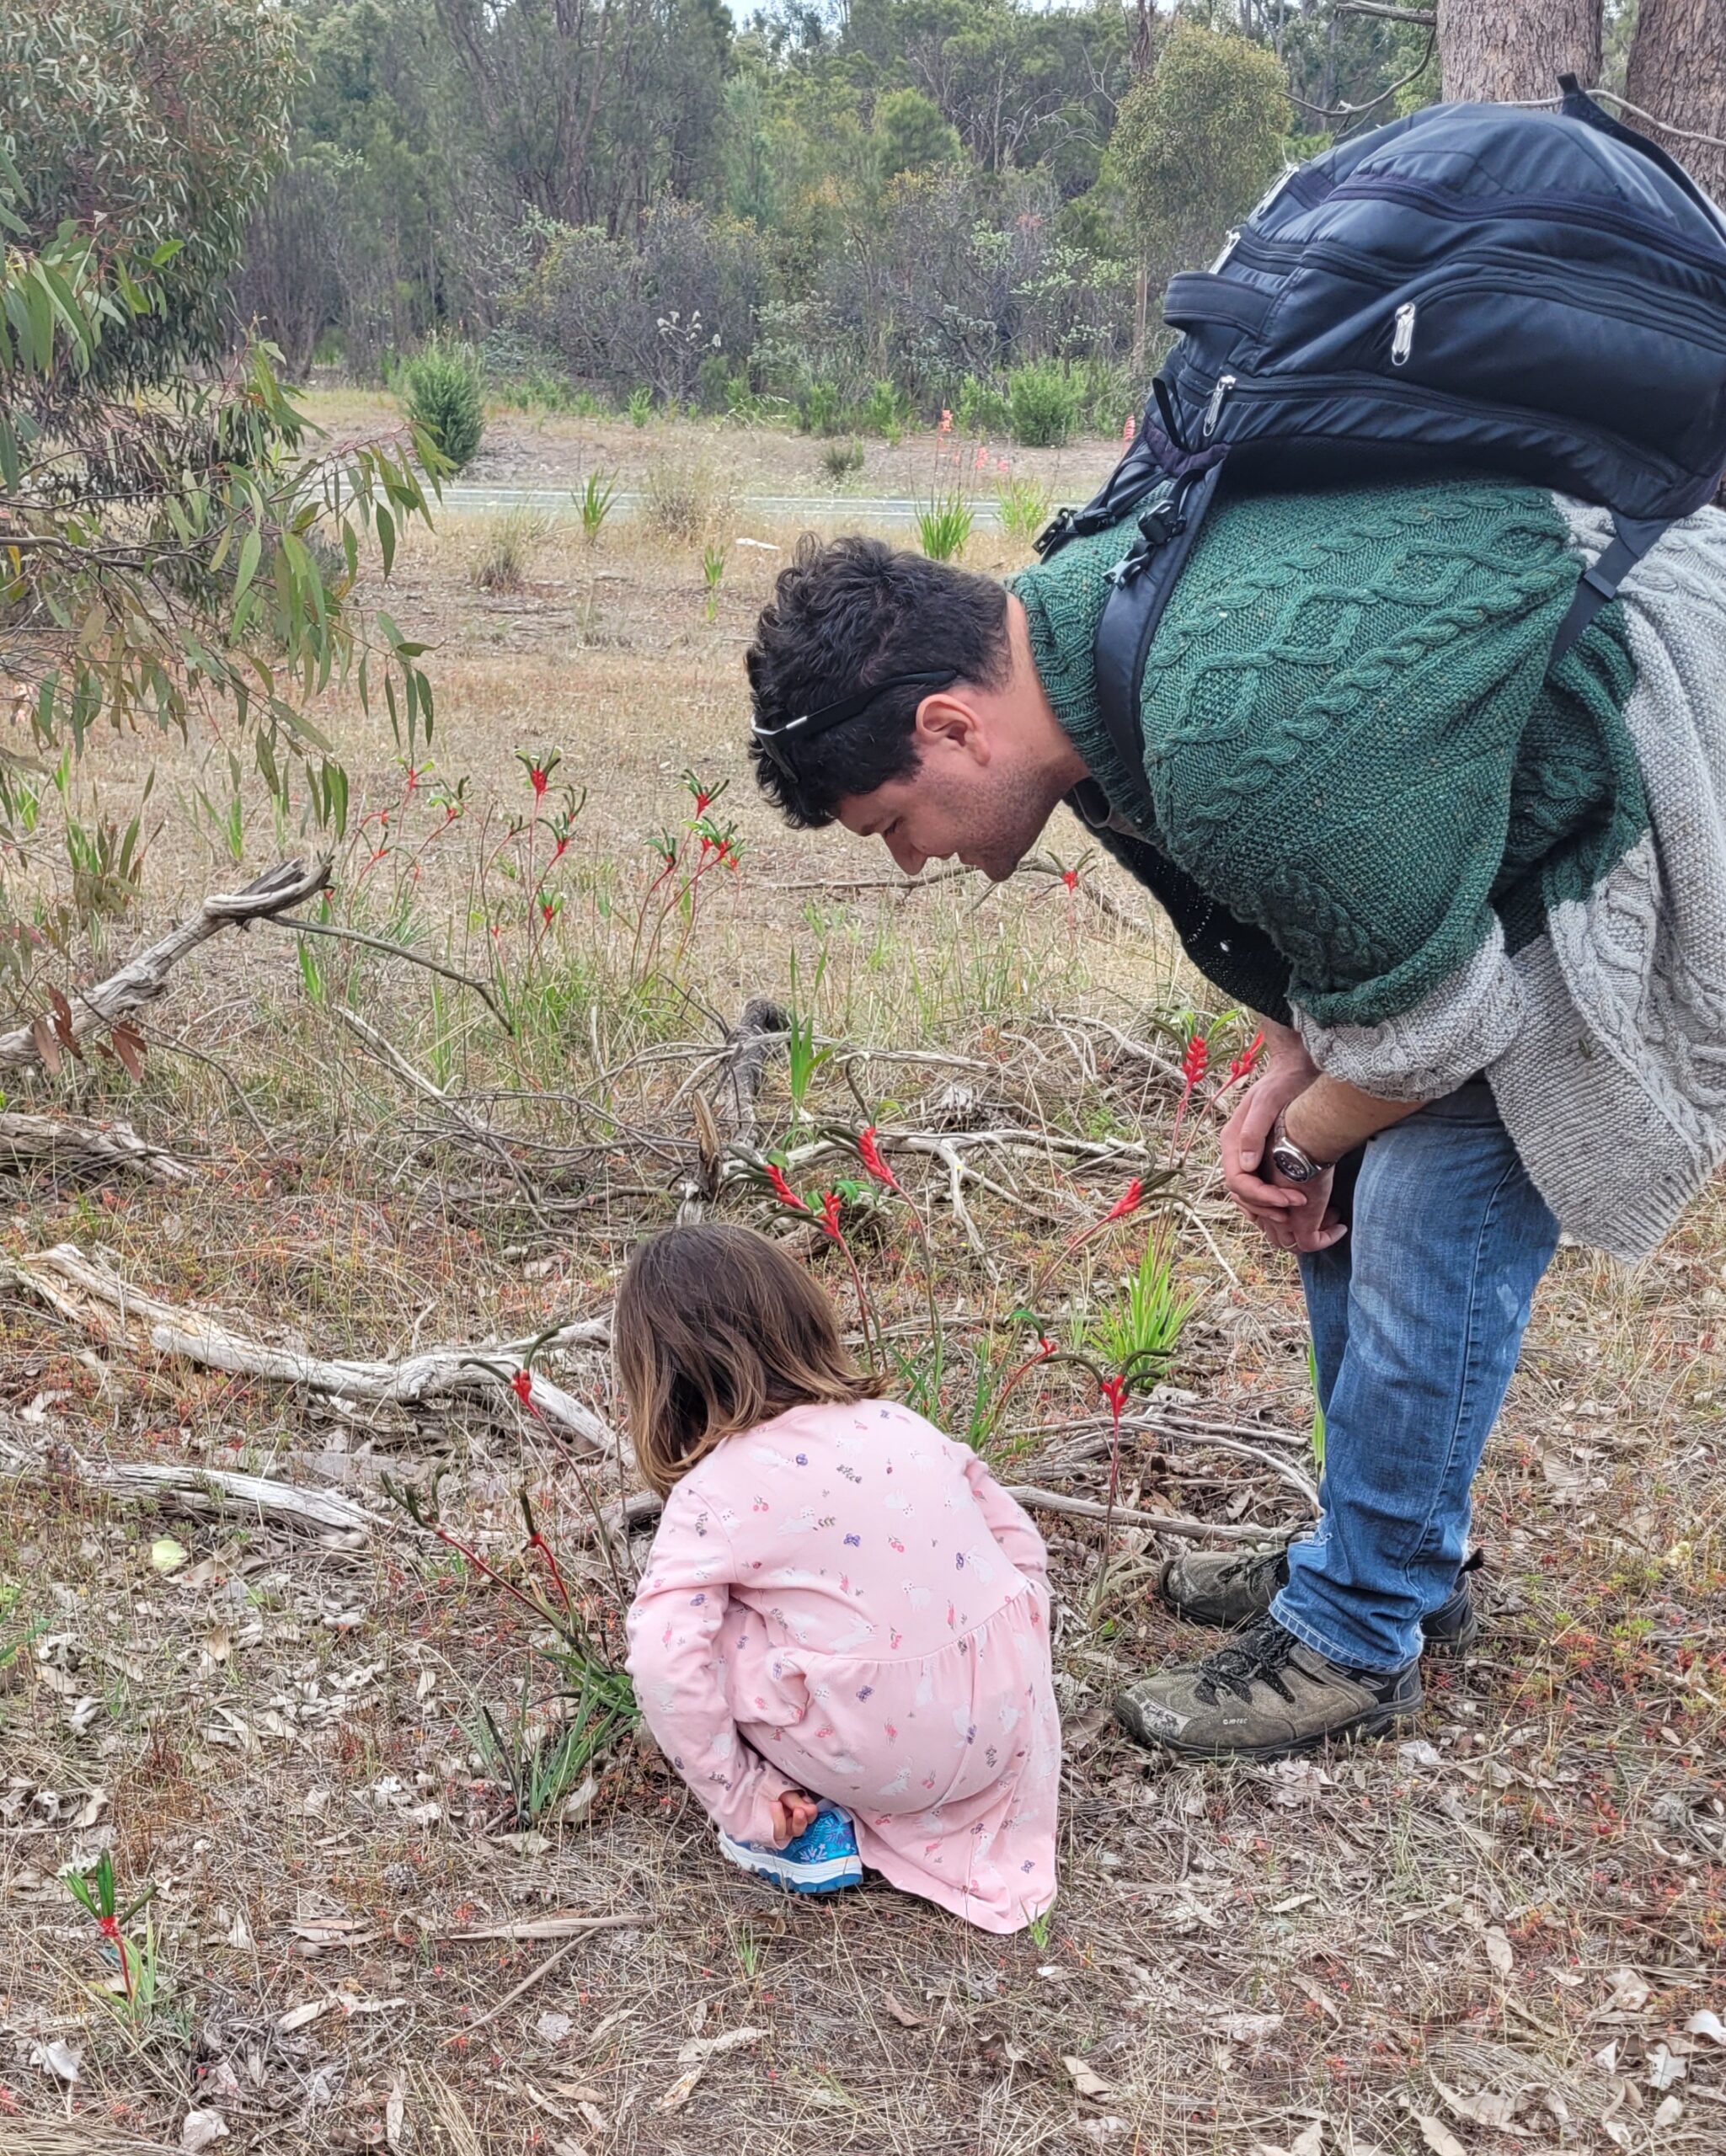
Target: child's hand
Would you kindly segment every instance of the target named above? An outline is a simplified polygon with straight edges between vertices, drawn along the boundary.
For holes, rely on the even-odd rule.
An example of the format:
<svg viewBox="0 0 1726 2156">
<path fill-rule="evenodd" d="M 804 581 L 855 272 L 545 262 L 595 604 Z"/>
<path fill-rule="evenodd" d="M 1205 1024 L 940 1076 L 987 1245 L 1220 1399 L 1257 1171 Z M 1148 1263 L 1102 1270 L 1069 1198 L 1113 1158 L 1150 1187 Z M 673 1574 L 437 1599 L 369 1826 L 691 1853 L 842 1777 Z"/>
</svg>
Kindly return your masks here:
<svg viewBox="0 0 1726 2156">
<path fill-rule="evenodd" d="M 788 1791 L 772 1801 L 771 1807 L 773 1846 L 781 1848 L 800 1837 L 813 1824 L 820 1808 L 818 1801 L 795 1791 Z"/>
</svg>

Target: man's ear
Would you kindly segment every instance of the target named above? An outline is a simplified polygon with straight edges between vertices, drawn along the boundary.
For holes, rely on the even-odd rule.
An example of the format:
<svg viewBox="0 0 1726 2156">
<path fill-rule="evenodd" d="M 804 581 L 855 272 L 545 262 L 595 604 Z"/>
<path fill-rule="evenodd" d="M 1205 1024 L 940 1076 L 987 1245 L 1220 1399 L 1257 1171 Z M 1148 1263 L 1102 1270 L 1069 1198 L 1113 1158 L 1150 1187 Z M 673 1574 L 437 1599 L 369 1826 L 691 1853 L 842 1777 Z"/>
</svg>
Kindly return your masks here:
<svg viewBox="0 0 1726 2156">
<path fill-rule="evenodd" d="M 959 752 L 981 766 L 990 762 L 994 747 L 985 716 L 963 685 L 925 696 L 918 707 L 915 728 L 921 752 Z"/>
</svg>

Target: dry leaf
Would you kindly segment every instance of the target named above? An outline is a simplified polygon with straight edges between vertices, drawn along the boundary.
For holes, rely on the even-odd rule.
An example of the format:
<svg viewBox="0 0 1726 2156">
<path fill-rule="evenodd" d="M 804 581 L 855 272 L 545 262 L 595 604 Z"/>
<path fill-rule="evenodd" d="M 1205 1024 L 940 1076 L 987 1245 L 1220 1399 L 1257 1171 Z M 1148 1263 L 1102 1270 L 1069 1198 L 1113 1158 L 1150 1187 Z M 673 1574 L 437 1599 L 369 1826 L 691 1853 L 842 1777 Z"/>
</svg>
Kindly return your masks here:
<svg viewBox="0 0 1726 2156">
<path fill-rule="evenodd" d="M 676 2062 L 681 2067 L 706 2063 L 758 2042 L 766 2032 L 759 2028 L 741 2027 L 712 2036 L 692 2037 L 683 2043 L 676 2054 Z"/>
<path fill-rule="evenodd" d="M 1651 2128 L 1657 2131 L 1675 2124 L 1683 2113 L 1685 2105 L 1676 2096 L 1668 2095 L 1658 2105 L 1650 2121 Z"/>
<path fill-rule="evenodd" d="M 1499 1977 L 1508 1977 L 1513 1969 L 1515 1957 L 1510 1941 L 1502 1929 L 1494 1926 L 1487 1928 L 1482 1936 L 1488 1962 Z"/>
<path fill-rule="evenodd" d="M 286 2012 L 277 2019 L 275 2026 L 276 2033 L 283 2035 L 291 2034 L 306 2026 L 328 2011 L 334 2002 L 329 1997 L 321 1999 L 307 2002 Z"/>
<path fill-rule="evenodd" d="M 1263 2013 L 1240 2012 L 1223 2015 L 1208 2025 L 1210 2032 L 1229 2041 L 1257 2041 L 1273 2034 L 1281 2026 L 1284 2017 L 1278 2012 Z"/>
<path fill-rule="evenodd" d="M 39 1017 L 32 1022 L 30 1030 L 32 1043 L 45 1070 L 50 1076 L 57 1075 L 61 1066 L 61 1053 L 52 1029 L 45 1017 Z"/>
<path fill-rule="evenodd" d="M 705 2061 L 692 2067 L 675 2081 L 657 2100 L 655 2108 L 662 2114 L 669 2114 L 681 2109 L 688 2101 L 705 2072 Z"/>
<path fill-rule="evenodd" d="M 1321 2156 L 1323 2147 L 1323 2121 L 1316 2120 L 1308 2124 L 1290 2145 L 1290 2156 Z"/>
<path fill-rule="evenodd" d="M 1512 2121 L 1519 2107 L 1518 2100 L 1489 2089 L 1467 2096 L 1446 2086 L 1435 2073 L 1430 2078 L 1446 2107 L 1466 2121 L 1495 2129 L 1505 2127 Z"/>
<path fill-rule="evenodd" d="M 1075 2091 L 1080 2097 L 1095 2100 L 1105 2100 L 1113 2094 L 1111 2088 L 1089 2065 L 1084 2058 L 1076 2056 L 1063 2056 L 1061 2063 L 1071 2081 Z"/>
<path fill-rule="evenodd" d="M 571 2015 L 554 2010 L 547 2010 L 539 2016 L 535 2025 L 536 2034 L 543 2041 L 554 2043 L 559 2042 L 568 2036 L 574 2025 Z"/>
<path fill-rule="evenodd" d="M 1704 2036 L 1717 2045 L 1726 2047 L 1726 2029 L 1718 2014 L 1709 2009 L 1702 2009 L 1693 2015 L 1686 2024 L 1686 2032 L 1690 2035 Z"/>
<path fill-rule="evenodd" d="M 130 1022 L 124 1022 L 111 1030 L 110 1038 L 112 1048 L 129 1076 L 135 1081 L 142 1079 L 144 1048 L 142 1038 Z"/>
<path fill-rule="evenodd" d="M 1613 2005 L 1622 2012 L 1638 2013 L 1646 2004 L 1650 1995 L 1650 1987 L 1637 1971 L 1628 1967 L 1622 1967 L 1611 1972 L 1609 1979 Z"/>
<path fill-rule="evenodd" d="M 915 2012 L 890 1991 L 885 1991 L 882 1996 L 882 2003 L 890 2015 L 902 2027 L 911 2029 L 927 2025 L 928 2016 Z"/>
<path fill-rule="evenodd" d="M 181 2149 L 192 2156 L 208 2148 L 215 2142 L 227 2136 L 229 2129 L 220 2113 L 213 2110 L 194 2108 L 189 2110 L 182 2123 L 179 2139 Z"/>
<path fill-rule="evenodd" d="M 64 2040 L 56 2039 L 46 2044 L 32 2046 L 31 2062 L 68 2086 L 77 2084 L 81 2078 L 81 2051 Z"/>
<path fill-rule="evenodd" d="M 1672 2052 L 1665 2042 L 1657 2044 L 1649 2061 L 1648 2079 L 1649 2086 L 1657 2091 L 1665 2091 L 1687 2073 L 1687 2061 Z"/>
<path fill-rule="evenodd" d="M 398 2151 L 402 2148 L 405 2117 L 405 2092 L 402 2079 L 398 2074 L 393 2081 L 386 2099 L 384 2120 L 386 2143 L 392 2151 Z"/>
<path fill-rule="evenodd" d="M 56 987 L 50 987 L 48 995 L 54 1015 L 54 1031 L 58 1042 L 75 1057 L 82 1059 L 74 1029 L 71 1007 L 64 994 Z"/>
<path fill-rule="evenodd" d="M 1431 2115 L 1416 2114 L 1416 2121 L 1426 2145 L 1435 2156 L 1467 2156 L 1463 2147 L 1440 2119 Z"/>
</svg>

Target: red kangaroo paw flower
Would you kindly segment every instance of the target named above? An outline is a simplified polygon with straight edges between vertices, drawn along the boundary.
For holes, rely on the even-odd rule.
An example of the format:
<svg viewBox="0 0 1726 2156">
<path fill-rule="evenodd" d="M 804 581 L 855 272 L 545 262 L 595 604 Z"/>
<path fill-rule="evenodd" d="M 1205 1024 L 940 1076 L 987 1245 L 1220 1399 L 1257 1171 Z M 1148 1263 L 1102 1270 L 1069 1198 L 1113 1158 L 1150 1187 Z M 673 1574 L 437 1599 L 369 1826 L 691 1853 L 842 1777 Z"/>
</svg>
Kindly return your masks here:
<svg viewBox="0 0 1726 2156">
<path fill-rule="evenodd" d="M 875 1126 L 869 1126 L 859 1133 L 858 1145 L 862 1164 L 871 1177 L 886 1187 L 896 1191 L 900 1189 L 896 1178 L 879 1151 Z"/>
<path fill-rule="evenodd" d="M 789 1185 L 782 1169 L 777 1164 L 767 1162 L 765 1168 L 766 1176 L 775 1194 L 783 1204 L 792 1209 L 805 1213 L 810 1209 L 806 1203 Z"/>
</svg>

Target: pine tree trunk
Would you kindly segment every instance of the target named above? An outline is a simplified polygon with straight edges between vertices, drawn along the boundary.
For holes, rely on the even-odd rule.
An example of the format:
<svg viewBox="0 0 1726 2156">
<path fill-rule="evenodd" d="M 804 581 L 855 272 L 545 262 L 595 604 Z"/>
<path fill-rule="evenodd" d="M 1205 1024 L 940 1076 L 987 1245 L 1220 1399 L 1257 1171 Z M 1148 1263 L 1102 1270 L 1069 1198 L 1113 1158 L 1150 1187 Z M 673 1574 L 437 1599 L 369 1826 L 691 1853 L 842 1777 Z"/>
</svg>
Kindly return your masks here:
<svg viewBox="0 0 1726 2156">
<path fill-rule="evenodd" d="M 1598 83 L 1601 57 L 1602 0 L 1438 0 L 1438 26 L 1444 96 L 1451 99 L 1518 102 L 1556 96 L 1558 75 L 1574 72 L 1585 88 Z M 1692 7 L 1699 19 L 1719 0 L 1678 0 L 1678 5 Z M 1645 8 L 1659 0 L 1643 0 Z"/>
<path fill-rule="evenodd" d="M 1643 0 L 1629 58 L 1625 95 L 1632 103 L 1672 126 L 1718 138 L 1714 144 L 1691 141 L 1665 132 L 1635 115 L 1626 115 L 1630 124 L 1648 133 L 1678 160 L 1716 201 L 1726 205 L 1726 6 L 1722 0 Z"/>
</svg>

